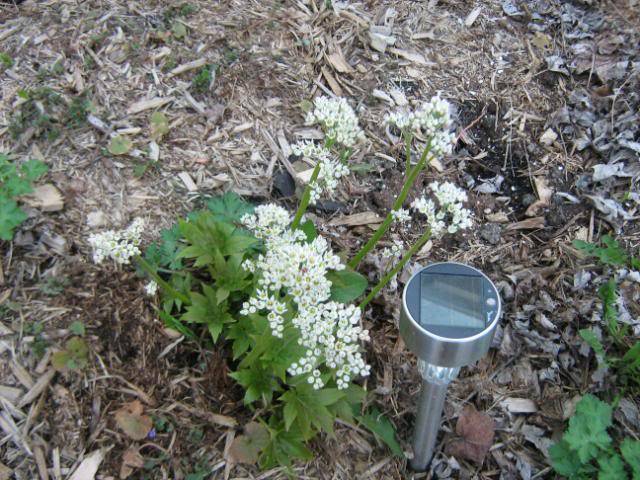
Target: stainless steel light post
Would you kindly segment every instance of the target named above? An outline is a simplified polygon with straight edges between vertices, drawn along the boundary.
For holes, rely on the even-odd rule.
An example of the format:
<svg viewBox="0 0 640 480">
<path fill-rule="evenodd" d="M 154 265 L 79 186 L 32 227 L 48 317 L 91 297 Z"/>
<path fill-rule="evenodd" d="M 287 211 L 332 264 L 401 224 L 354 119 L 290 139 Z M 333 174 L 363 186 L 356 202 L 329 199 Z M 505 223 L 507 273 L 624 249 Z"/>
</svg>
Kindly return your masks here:
<svg viewBox="0 0 640 480">
<path fill-rule="evenodd" d="M 422 471 L 426 469 L 433 456 L 447 389 L 450 382 L 456 378 L 461 367 L 474 363 L 486 354 L 490 346 L 501 311 L 501 303 L 497 289 L 488 277 L 475 268 L 458 263 L 449 262 L 429 265 L 413 275 L 404 288 L 400 322 L 400 333 L 409 349 L 418 356 L 418 367 L 422 377 L 422 386 L 413 439 L 414 456 L 410 466 L 415 470 Z"/>
</svg>

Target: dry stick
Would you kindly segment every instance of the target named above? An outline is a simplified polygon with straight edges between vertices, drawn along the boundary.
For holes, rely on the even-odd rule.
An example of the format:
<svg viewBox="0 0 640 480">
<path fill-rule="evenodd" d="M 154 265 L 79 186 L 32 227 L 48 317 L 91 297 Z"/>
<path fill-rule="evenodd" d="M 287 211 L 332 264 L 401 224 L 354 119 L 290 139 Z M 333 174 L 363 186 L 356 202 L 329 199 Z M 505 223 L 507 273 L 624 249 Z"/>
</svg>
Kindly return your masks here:
<svg viewBox="0 0 640 480">
<path fill-rule="evenodd" d="M 407 252 L 393 269 L 389 271 L 371 291 L 364 300 L 360 303 L 359 308 L 363 310 L 370 302 L 374 298 L 378 295 L 378 294 L 404 266 L 413 255 L 420 250 L 425 243 L 431 238 L 431 230 L 429 227 L 418 240 Z"/>
<path fill-rule="evenodd" d="M 426 165 L 426 160 L 431 146 L 430 142 L 425 149 L 419 161 L 411 171 L 406 179 L 402 189 L 391 210 L 387 215 L 384 221 L 368 241 L 349 262 L 348 265 L 350 268 L 355 269 L 366 255 L 377 244 L 380 239 L 386 232 L 390 226 L 393 220 L 392 212 L 402 207 L 405 200 L 418 175 Z"/>
</svg>

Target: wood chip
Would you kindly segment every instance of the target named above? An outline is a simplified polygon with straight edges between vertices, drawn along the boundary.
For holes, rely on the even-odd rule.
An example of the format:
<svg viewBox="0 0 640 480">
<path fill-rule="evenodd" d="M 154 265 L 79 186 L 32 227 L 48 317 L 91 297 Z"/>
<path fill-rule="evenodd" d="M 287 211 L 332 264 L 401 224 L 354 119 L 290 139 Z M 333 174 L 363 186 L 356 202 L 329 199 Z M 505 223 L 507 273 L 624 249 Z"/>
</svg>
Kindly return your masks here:
<svg viewBox="0 0 640 480">
<path fill-rule="evenodd" d="M 384 219 L 372 211 L 368 211 L 344 216 L 334 219 L 326 225 L 330 226 L 355 226 L 375 224 L 381 223 Z"/>
<path fill-rule="evenodd" d="M 24 202 L 28 205 L 34 208 L 37 208 L 45 212 L 54 212 L 62 210 L 64 207 L 64 200 L 60 191 L 52 184 L 46 184 L 42 185 L 39 185 L 34 188 L 33 192 L 23 197 Z"/>
<path fill-rule="evenodd" d="M 190 175 L 186 172 L 181 172 L 177 175 L 182 181 L 185 186 L 189 192 L 194 192 L 198 190 L 198 188 L 196 184 Z"/>
<path fill-rule="evenodd" d="M 536 405 L 534 401 L 530 399 L 526 398 L 515 398 L 511 397 L 507 398 L 500 402 L 503 407 L 507 410 L 512 413 L 534 413 L 538 410 Z"/>
<path fill-rule="evenodd" d="M 174 97 L 165 97 L 163 98 L 159 97 L 155 97 L 155 98 L 139 101 L 131 105 L 127 110 L 128 115 L 134 114 L 150 109 L 155 109 L 160 107 L 174 100 Z"/>
<path fill-rule="evenodd" d="M 507 231 L 517 230 L 532 229 L 540 229 L 545 227 L 545 221 L 544 217 L 534 217 L 518 222 L 507 225 L 506 228 Z"/>
<path fill-rule="evenodd" d="M 10 367 L 13 374 L 23 386 L 30 390 L 33 387 L 35 383 L 33 379 L 26 369 L 19 364 L 13 359 L 10 363 Z"/>
<path fill-rule="evenodd" d="M 54 369 L 50 369 L 38 379 L 34 386 L 28 391 L 20 401 L 17 406 L 20 408 L 31 403 L 46 389 L 56 373 Z"/>
<path fill-rule="evenodd" d="M 2 463 L 0 461 L 0 480 L 8 480 L 10 479 L 13 472 L 13 470 Z"/>
<path fill-rule="evenodd" d="M 329 86 L 335 95 L 340 97 L 343 96 L 343 91 L 335 78 L 326 66 L 323 66 L 321 69 L 322 74 L 327 82 Z"/>
<path fill-rule="evenodd" d="M 497 212 L 495 213 L 487 214 L 485 217 L 488 222 L 497 223 L 505 223 L 509 222 L 507 214 L 504 212 Z"/>
<path fill-rule="evenodd" d="M 335 51 L 327 55 L 327 59 L 332 66 L 337 72 L 342 73 L 352 73 L 354 70 L 348 63 L 344 57 L 342 52 L 339 46 Z"/>
<path fill-rule="evenodd" d="M 414 63 L 425 66 L 435 66 L 437 63 L 427 61 L 423 55 L 417 52 L 412 52 L 405 50 L 394 48 L 388 48 L 389 52 Z"/>
<path fill-rule="evenodd" d="M 39 445 L 34 448 L 34 455 L 39 475 L 41 480 L 49 480 L 49 474 L 48 476 L 47 466 L 43 450 Z"/>
<path fill-rule="evenodd" d="M 190 70 L 196 69 L 204 66 L 208 63 L 206 58 L 201 58 L 178 66 L 169 72 L 168 77 L 170 78 Z"/>
<path fill-rule="evenodd" d="M 82 462 L 68 480 L 94 480 L 99 467 L 105 457 L 107 449 L 99 449 L 89 454 Z"/>
<path fill-rule="evenodd" d="M 8 386 L 0 385 L 0 398 L 7 400 L 12 403 L 15 403 L 24 393 L 22 389 L 17 388 Z"/>
<path fill-rule="evenodd" d="M 469 13 L 469 14 L 465 20 L 465 26 L 469 28 L 470 27 L 472 26 L 478 17 L 482 9 L 481 7 L 477 7 Z"/>
</svg>

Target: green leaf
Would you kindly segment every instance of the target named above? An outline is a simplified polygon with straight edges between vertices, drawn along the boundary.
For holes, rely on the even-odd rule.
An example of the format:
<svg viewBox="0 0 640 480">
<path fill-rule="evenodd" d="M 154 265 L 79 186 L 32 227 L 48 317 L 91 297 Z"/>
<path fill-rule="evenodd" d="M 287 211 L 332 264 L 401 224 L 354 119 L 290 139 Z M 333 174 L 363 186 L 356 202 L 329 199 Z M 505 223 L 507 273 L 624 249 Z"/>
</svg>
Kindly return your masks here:
<svg viewBox="0 0 640 480">
<path fill-rule="evenodd" d="M 622 456 L 626 462 L 631 468 L 633 480 L 640 480 L 640 440 L 633 440 L 629 438 L 625 438 L 621 444 L 620 449 Z"/>
<path fill-rule="evenodd" d="M 10 199 L 0 196 L 0 239 L 5 240 L 12 240 L 14 233 L 14 229 L 17 227 L 29 217 L 19 208 L 17 203 Z"/>
<path fill-rule="evenodd" d="M 626 328 L 621 326 L 618 320 L 617 301 L 617 286 L 615 280 L 611 278 L 599 288 L 598 293 L 603 303 L 603 317 L 609 333 L 617 343 L 621 343 L 625 334 Z"/>
<path fill-rule="evenodd" d="M 582 469 L 582 462 L 577 457 L 575 452 L 571 450 L 568 444 L 565 440 L 561 440 L 560 442 L 553 445 L 549 448 L 549 454 L 552 466 L 557 473 L 568 478 L 573 478 L 581 473 Z"/>
<path fill-rule="evenodd" d="M 589 329 L 583 329 L 579 330 L 580 337 L 593 349 L 596 356 L 599 364 L 608 365 L 604 348 L 602 344 L 593 331 Z"/>
<path fill-rule="evenodd" d="M 85 368 L 88 363 L 88 358 L 89 350 L 84 340 L 79 337 L 72 337 L 66 342 L 64 350 L 56 352 L 52 355 L 52 365 L 56 370 L 63 371 L 81 369 Z"/>
<path fill-rule="evenodd" d="M 26 181 L 32 182 L 38 179 L 48 171 L 48 166 L 41 161 L 34 159 L 30 159 L 21 165 L 21 171 L 25 177 Z"/>
<path fill-rule="evenodd" d="M 607 432 L 607 428 L 611 425 L 612 413 L 612 407 L 606 403 L 598 399 L 592 395 L 585 395 L 576 406 L 576 412 L 573 417 L 569 420 L 569 427 L 563 438 L 567 443 L 571 449 L 575 451 L 579 459 L 582 463 L 586 463 L 599 456 L 600 451 L 608 449 L 611 444 L 611 439 Z"/>
<path fill-rule="evenodd" d="M 619 456 L 616 454 L 614 455 L 603 456 L 598 458 L 598 463 L 600 467 L 600 471 L 598 473 L 598 480 L 626 480 L 628 477 L 625 471 L 624 464 Z"/>
<path fill-rule="evenodd" d="M 234 192 L 230 191 L 223 195 L 209 199 L 206 203 L 208 209 L 213 215 L 214 221 L 234 223 L 239 222 L 242 217 L 246 214 L 253 213 L 254 207 Z"/>
<path fill-rule="evenodd" d="M 601 240 L 605 247 L 579 240 L 574 240 L 573 245 L 587 255 L 596 257 L 604 264 L 616 266 L 623 266 L 627 264 L 628 260 L 628 256 L 624 250 L 614 238 L 609 235 L 604 235 Z"/>
<path fill-rule="evenodd" d="M 344 396 L 344 394 L 336 394 L 335 389 L 326 389 L 326 394 L 320 393 L 324 390 L 314 390 L 312 386 L 304 382 L 287 391 L 280 397 L 280 401 L 284 404 L 285 422 L 286 429 L 289 430 L 294 422 L 305 439 L 312 438 L 316 431 L 324 431 L 333 436 L 333 424 L 335 419 L 331 412 L 327 409 L 327 405 L 334 403 Z"/>
<path fill-rule="evenodd" d="M 304 232 L 307 238 L 307 242 L 310 243 L 317 238 L 318 234 L 316 230 L 315 226 L 311 220 L 308 220 L 301 224 L 299 228 Z"/>
<path fill-rule="evenodd" d="M 75 321 L 69 326 L 69 330 L 75 335 L 80 336 L 84 336 L 85 334 L 85 327 L 83 323 L 79 321 Z"/>
<path fill-rule="evenodd" d="M 130 151 L 133 145 L 132 141 L 128 137 L 117 135 L 112 137 L 110 141 L 108 146 L 108 150 L 111 154 L 116 155 L 123 155 Z"/>
<path fill-rule="evenodd" d="M 383 442 L 389 447 L 393 454 L 399 457 L 405 457 L 402 449 L 396 438 L 395 428 L 389 419 L 376 408 L 374 406 L 367 414 L 356 417 L 358 422 L 372 432 L 377 439 Z"/>
<path fill-rule="evenodd" d="M 348 303 L 358 298 L 366 289 L 368 285 L 368 280 L 356 271 L 340 270 L 338 271 L 329 271 L 326 278 L 332 282 L 331 291 L 331 300 L 332 300 L 342 303 Z"/>
<path fill-rule="evenodd" d="M 163 112 L 157 111 L 150 116 L 150 130 L 151 136 L 154 140 L 159 141 L 169 130 L 169 123 L 166 115 Z"/>
<path fill-rule="evenodd" d="M 285 431 L 282 421 L 272 416 L 269 421 L 270 441 L 264 449 L 260 457 L 260 468 L 265 469 L 277 466 L 290 466 L 293 460 L 299 459 L 305 461 L 313 459 L 313 453 L 304 445 L 304 439 L 300 432 L 294 428 Z"/>
<path fill-rule="evenodd" d="M 187 33 L 187 29 L 185 25 L 181 22 L 180 21 L 176 21 L 174 22 L 173 22 L 171 30 L 174 37 L 180 39 L 186 37 Z"/>
<path fill-rule="evenodd" d="M 259 367 L 254 367 L 250 369 L 241 370 L 228 374 L 237 381 L 245 389 L 244 404 L 250 404 L 258 400 L 263 399 L 267 404 L 271 402 L 274 392 L 280 389 L 275 378 L 265 370 Z"/>
<path fill-rule="evenodd" d="M 224 324 L 234 322 L 233 317 L 229 314 L 226 304 L 219 304 L 217 298 L 217 293 L 214 288 L 206 284 L 202 284 L 203 294 L 192 291 L 190 295 L 192 304 L 187 307 L 187 311 L 182 315 L 181 320 L 190 323 L 198 323 L 206 325 L 214 342 L 216 342 L 222 330 Z"/>
<path fill-rule="evenodd" d="M 250 322 L 242 320 L 233 324 L 227 329 L 226 338 L 233 340 L 232 346 L 233 360 L 237 360 L 242 355 L 249 349 L 253 342 L 251 336 L 252 331 L 250 328 Z"/>
</svg>

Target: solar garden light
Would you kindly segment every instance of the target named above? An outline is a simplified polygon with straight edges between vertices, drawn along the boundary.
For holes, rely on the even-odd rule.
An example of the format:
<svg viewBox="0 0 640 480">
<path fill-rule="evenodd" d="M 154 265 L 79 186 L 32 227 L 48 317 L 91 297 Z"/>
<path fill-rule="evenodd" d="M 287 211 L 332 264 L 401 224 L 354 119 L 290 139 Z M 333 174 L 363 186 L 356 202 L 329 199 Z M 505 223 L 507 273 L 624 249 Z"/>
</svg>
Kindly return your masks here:
<svg viewBox="0 0 640 480">
<path fill-rule="evenodd" d="M 449 262 L 432 264 L 416 272 L 404 287 L 400 320 L 400 333 L 405 343 L 418 358 L 418 368 L 422 377 L 422 385 L 413 439 L 414 456 L 410 466 L 416 471 L 425 471 L 433 455 L 448 384 L 456 378 L 461 367 L 474 363 L 486 354 L 490 346 L 501 311 L 500 297 L 496 288 L 489 278 L 477 269 L 463 264 Z"/>
</svg>

